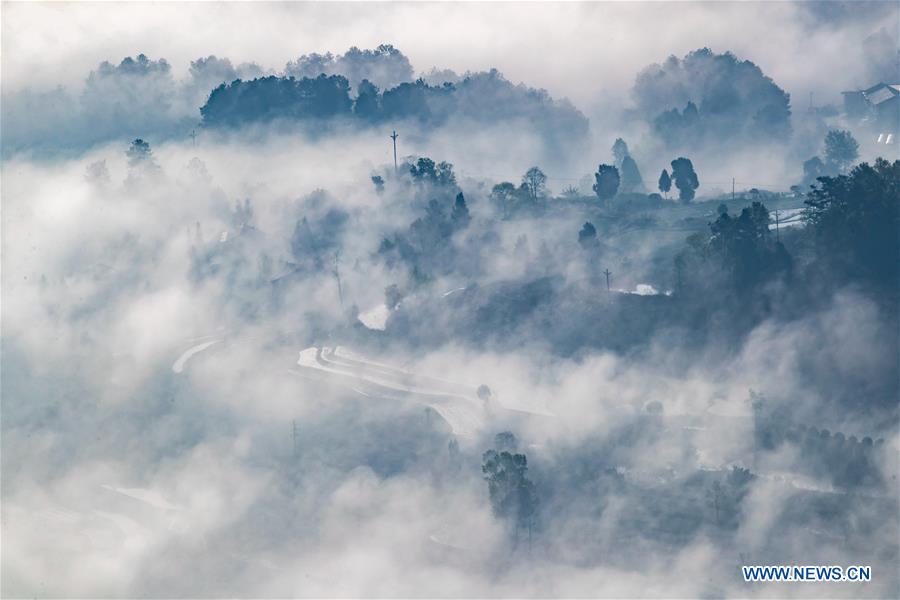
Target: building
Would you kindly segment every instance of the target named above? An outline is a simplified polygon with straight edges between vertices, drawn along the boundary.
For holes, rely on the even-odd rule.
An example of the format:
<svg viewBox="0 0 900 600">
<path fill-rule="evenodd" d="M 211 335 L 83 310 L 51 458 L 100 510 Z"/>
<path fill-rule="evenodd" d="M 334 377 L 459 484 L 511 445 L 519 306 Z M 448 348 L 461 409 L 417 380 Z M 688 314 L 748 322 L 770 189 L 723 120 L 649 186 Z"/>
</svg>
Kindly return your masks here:
<svg viewBox="0 0 900 600">
<path fill-rule="evenodd" d="M 870 124 L 875 131 L 885 134 L 897 133 L 900 128 L 900 83 L 888 84 L 881 82 L 865 90 L 847 91 L 843 92 L 845 113 L 849 118 L 858 120 Z"/>
</svg>

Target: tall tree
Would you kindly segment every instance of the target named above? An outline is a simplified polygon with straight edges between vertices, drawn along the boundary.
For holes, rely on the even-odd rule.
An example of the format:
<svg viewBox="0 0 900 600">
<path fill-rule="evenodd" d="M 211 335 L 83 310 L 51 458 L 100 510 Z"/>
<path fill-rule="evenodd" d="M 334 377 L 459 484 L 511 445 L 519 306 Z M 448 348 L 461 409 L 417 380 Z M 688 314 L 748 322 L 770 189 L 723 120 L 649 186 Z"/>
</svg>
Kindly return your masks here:
<svg viewBox="0 0 900 600">
<path fill-rule="evenodd" d="M 597 231 L 594 225 L 589 222 L 585 222 L 578 234 L 578 243 L 584 248 L 589 248 L 596 247 L 598 243 Z"/>
<path fill-rule="evenodd" d="M 489 495 L 494 514 L 498 517 L 511 520 L 517 537 L 519 529 L 524 528 L 528 530 L 530 540 L 537 510 L 538 500 L 534 484 L 526 477 L 527 459 L 524 454 L 515 454 L 505 451 L 488 450 L 484 453 L 482 470 L 485 479 L 488 483 Z"/>
<path fill-rule="evenodd" d="M 900 201 L 900 160 L 890 162 L 879 158 L 873 166 L 863 163 L 854 167 L 848 175 L 820 178 L 819 185 L 810 192 L 806 201 L 808 208 L 806 215 L 807 225 L 816 240 L 818 260 L 822 261 L 832 273 L 848 278 L 880 283 L 895 287 L 899 276 L 897 258 L 900 253 Z"/>
<path fill-rule="evenodd" d="M 456 197 L 451 214 L 451 221 L 455 229 L 462 229 L 468 226 L 470 219 L 470 215 L 463 193 L 459 192 Z"/>
<path fill-rule="evenodd" d="M 660 176 L 658 180 L 658 189 L 662 192 L 667 196 L 668 192 L 671 190 L 672 182 L 669 174 L 666 169 L 663 169 Z"/>
<path fill-rule="evenodd" d="M 129 167 L 134 167 L 153 166 L 155 162 L 149 143 L 137 137 L 131 144 L 126 152 Z"/>
<path fill-rule="evenodd" d="M 595 182 L 592 187 L 598 198 L 602 201 L 608 201 L 616 195 L 620 184 L 620 178 L 618 169 L 612 165 L 600 164 L 595 175 Z"/>
<path fill-rule="evenodd" d="M 536 166 L 528 169 L 522 179 L 522 183 L 527 187 L 530 196 L 533 200 L 537 200 L 544 192 L 547 176 Z"/>
<path fill-rule="evenodd" d="M 621 168 L 626 157 L 630 155 L 628 147 L 625 141 L 621 138 L 617 138 L 612 147 L 612 152 L 614 159 L 614 163 L 617 168 Z"/>
<path fill-rule="evenodd" d="M 825 141 L 825 154 L 827 165 L 839 173 L 845 173 L 859 155 L 858 151 L 859 145 L 850 132 L 845 130 L 831 130 L 826 134 Z"/>
<path fill-rule="evenodd" d="M 642 178 L 636 163 L 630 155 L 626 155 L 623 160 L 621 166 L 621 189 L 623 193 L 638 192 L 643 188 L 643 183 Z"/>
<path fill-rule="evenodd" d="M 380 115 L 381 104 L 380 100 L 379 89 L 367 79 L 363 79 L 357 88 L 357 97 L 354 104 L 354 112 L 358 117 L 370 122 L 377 120 Z"/>
<path fill-rule="evenodd" d="M 672 176 L 675 185 L 679 191 L 679 197 L 682 202 L 686 203 L 693 199 L 695 195 L 695 191 L 699 186 L 699 181 L 694 169 L 691 161 L 684 157 L 679 157 L 671 162 L 672 172 Z"/>
<path fill-rule="evenodd" d="M 810 186 L 815 185 L 818 178 L 828 174 L 827 169 L 823 161 L 818 156 L 814 156 L 803 163 L 803 174 L 804 172 L 803 182 L 805 186 Z"/>
</svg>

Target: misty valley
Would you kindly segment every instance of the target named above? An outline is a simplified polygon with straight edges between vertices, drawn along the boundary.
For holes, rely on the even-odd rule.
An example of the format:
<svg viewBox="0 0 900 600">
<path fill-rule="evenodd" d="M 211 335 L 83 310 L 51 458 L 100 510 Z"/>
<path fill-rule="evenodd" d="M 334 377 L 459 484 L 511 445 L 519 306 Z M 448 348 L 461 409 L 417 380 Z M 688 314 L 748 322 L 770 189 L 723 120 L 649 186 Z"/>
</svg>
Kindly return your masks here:
<svg viewBox="0 0 900 600">
<path fill-rule="evenodd" d="M 659 10 L 672 30 L 581 86 L 543 88 L 575 72 L 572 65 L 534 66 L 535 82 L 505 57 L 529 41 L 491 21 L 473 29 L 473 47 L 455 59 L 443 39 L 375 44 L 358 47 L 322 37 L 249 45 L 236 41 L 230 58 L 196 49 L 228 34 L 179 32 L 169 43 L 149 34 L 176 23 L 178 14 L 149 4 L 109 9 L 134 12 L 127 46 L 97 41 L 69 59 L 48 57 L 60 81 L 25 77 L 28 53 L 53 47 L 35 31 L 55 31 L 91 7 L 12 6 L 4 19 L 2 122 L 2 597 L 316 597 L 895 598 L 900 596 L 900 414 L 900 158 L 900 72 L 895 3 L 798 3 L 573 5 L 561 13 L 590 22 L 613 10 L 633 37 L 651 35 L 633 24 Z M 705 43 L 701 30 L 753 20 L 791 28 L 791 44 L 858 43 L 858 69 L 828 84 L 745 43 Z M 190 7 L 218 24 L 305 17 L 309 25 L 371 38 L 343 6 L 298 5 Z M 358 6 L 362 13 L 438 22 L 522 9 L 536 21 L 557 6 L 459 4 Z M 871 566 L 871 581 L 753 582 L 741 575 L 744 565 Z"/>
</svg>

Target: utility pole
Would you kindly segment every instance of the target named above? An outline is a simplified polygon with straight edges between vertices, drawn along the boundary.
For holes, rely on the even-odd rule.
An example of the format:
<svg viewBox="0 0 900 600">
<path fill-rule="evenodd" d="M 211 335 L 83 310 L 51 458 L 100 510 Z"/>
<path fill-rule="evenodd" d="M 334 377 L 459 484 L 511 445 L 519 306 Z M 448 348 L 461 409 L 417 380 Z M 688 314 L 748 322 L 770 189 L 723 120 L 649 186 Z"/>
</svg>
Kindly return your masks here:
<svg viewBox="0 0 900 600">
<path fill-rule="evenodd" d="M 340 253 L 335 251 L 333 262 L 333 273 L 336 279 L 338 288 L 340 303 L 343 311 L 344 306 L 341 281 L 339 271 L 339 261 Z"/>
<path fill-rule="evenodd" d="M 736 200 L 735 199 L 735 178 L 732 178 L 732 192 L 731 197 L 732 195 L 732 201 Z"/>
<path fill-rule="evenodd" d="M 394 129 L 391 136 L 390 136 L 393 142 L 393 153 L 395 169 L 395 176 L 398 172 L 397 153 L 397 148 L 396 141 L 399 136 Z"/>
<path fill-rule="evenodd" d="M 197 135 L 194 129 L 191 130 L 190 136 L 192 139 L 192 146 L 195 147 L 196 147 L 196 139 Z"/>
<path fill-rule="evenodd" d="M 296 420 L 292 420 L 292 436 L 293 456 L 296 457 L 298 453 L 298 432 L 297 427 Z"/>
<path fill-rule="evenodd" d="M 779 228 L 780 230 L 779 214 L 779 210 L 777 209 L 775 210 L 776 226 L 776 241 L 780 243 L 780 235 Z"/>
<path fill-rule="evenodd" d="M 607 290 L 609 293 L 610 289 L 610 277 L 611 273 L 607 267 L 604 272 L 606 279 Z"/>
</svg>

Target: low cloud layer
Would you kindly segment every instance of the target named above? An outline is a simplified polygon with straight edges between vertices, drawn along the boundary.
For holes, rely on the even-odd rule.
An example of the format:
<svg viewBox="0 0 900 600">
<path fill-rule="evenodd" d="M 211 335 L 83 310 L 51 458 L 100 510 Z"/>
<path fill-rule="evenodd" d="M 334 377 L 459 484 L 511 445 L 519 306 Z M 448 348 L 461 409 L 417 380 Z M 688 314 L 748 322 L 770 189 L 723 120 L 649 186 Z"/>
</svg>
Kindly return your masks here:
<svg viewBox="0 0 900 600">
<path fill-rule="evenodd" d="M 807 88 L 825 97 L 873 76 L 858 42 L 890 23 L 896 5 L 816 3 L 526 5 L 7 5 L 3 23 L 4 126 L 2 245 L 2 595 L 12 597 L 897 597 L 898 358 L 896 290 L 823 250 L 801 197 L 787 188 L 801 181 L 803 159 L 820 152 L 824 131 L 844 118 L 803 112 Z M 389 88 L 410 75 L 402 58 L 385 50 L 390 69 L 365 52 L 389 41 L 408 58 L 412 75 L 431 72 L 429 86 L 454 78 L 469 112 L 440 123 L 334 120 L 317 130 L 301 122 L 251 120 L 236 127 L 200 127 L 200 107 L 219 83 L 289 72 L 298 77 L 341 70 L 354 46 Z M 665 145 L 649 124 L 662 105 L 642 108 L 631 95 L 640 69 L 703 48 L 752 61 L 793 99 L 790 134 L 721 145 L 700 136 L 691 148 Z M 872 583 L 746 584 L 739 573 L 745 564 L 872 565 Z M 678 185 L 657 194 L 657 177 L 684 151 L 699 179 L 695 197 L 678 200 Z M 585 140 L 575 139 L 554 115 L 564 97 L 590 120 Z M 887 197 L 896 190 L 899 164 L 880 163 L 862 178 Z M 878 236 L 875 247 L 848 241 L 846 257 L 889 256 L 897 241 Z M 603 198 L 598 163 L 632 181 Z M 760 107 L 755 96 L 727 116 L 744 125 Z M 55 115 L 54 126 L 16 120 L 33 102 L 36 114 Z M 860 135 L 860 161 L 884 152 Z M 516 101 L 540 111 L 503 111 Z M 397 166 L 389 133 L 399 130 Z M 675 71 L 681 86 L 697 76 Z M 362 70 L 345 75 L 358 87 Z M 60 149 L 65 134 L 80 142 Z M 679 111 L 691 94 L 672 99 Z"/>
</svg>

